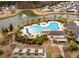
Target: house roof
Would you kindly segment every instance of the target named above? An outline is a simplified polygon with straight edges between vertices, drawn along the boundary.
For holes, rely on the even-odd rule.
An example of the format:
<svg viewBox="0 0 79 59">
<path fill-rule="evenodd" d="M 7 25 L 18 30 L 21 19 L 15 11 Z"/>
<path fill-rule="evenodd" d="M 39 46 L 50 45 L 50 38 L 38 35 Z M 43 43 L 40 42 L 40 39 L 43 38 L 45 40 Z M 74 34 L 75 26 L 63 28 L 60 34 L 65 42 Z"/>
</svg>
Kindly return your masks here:
<svg viewBox="0 0 79 59">
<path fill-rule="evenodd" d="M 26 53 L 28 49 L 27 48 L 23 48 L 21 53 Z"/>
<path fill-rule="evenodd" d="M 79 6 L 76 6 L 76 10 L 79 10 Z"/>
<path fill-rule="evenodd" d="M 30 49 L 30 53 L 35 53 L 35 48 L 28 48 Z"/>
<path fill-rule="evenodd" d="M 74 6 L 73 8 L 73 6 L 68 9 L 74 9 L 79 10 L 79 6 Z"/>
<path fill-rule="evenodd" d="M 43 53 L 44 49 L 43 48 L 39 48 L 38 51 L 38 53 Z"/>
<path fill-rule="evenodd" d="M 49 31 L 48 35 L 64 35 L 66 34 L 62 31 Z"/>
<path fill-rule="evenodd" d="M 72 22 L 68 22 L 66 25 L 67 28 L 73 31 L 73 34 L 74 32 L 76 36 L 79 37 L 79 26 L 77 26 L 75 22 L 71 21 Z"/>
<path fill-rule="evenodd" d="M 20 49 L 19 48 L 15 48 L 13 52 L 14 53 L 18 53 Z"/>
</svg>

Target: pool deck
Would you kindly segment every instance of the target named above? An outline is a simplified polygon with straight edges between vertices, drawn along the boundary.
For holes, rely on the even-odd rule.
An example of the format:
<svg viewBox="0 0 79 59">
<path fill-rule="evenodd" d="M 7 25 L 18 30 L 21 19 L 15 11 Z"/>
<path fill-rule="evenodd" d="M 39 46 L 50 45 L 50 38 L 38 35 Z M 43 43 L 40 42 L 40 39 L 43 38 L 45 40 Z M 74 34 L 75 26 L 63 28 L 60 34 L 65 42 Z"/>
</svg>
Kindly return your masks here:
<svg viewBox="0 0 79 59">
<path fill-rule="evenodd" d="M 30 26 L 25 26 L 21 31 L 24 33 L 22 35 L 26 34 L 27 35 L 29 34 L 26 32 L 26 28 L 30 28 L 29 29 L 33 26 L 37 26 L 46 27 L 50 25 L 50 23 L 54 23 L 53 22 L 57 23 L 60 28 L 58 28 L 60 29 L 56 31 L 63 31 L 63 29 L 64 29 L 62 24 L 56 21 L 51 21 L 47 23 L 45 22 L 40 23 L 40 25 L 36 24 L 34 24 Z M 34 34 L 34 36 L 42 34 L 43 33 L 37 33 L 39 34 Z M 46 29 L 42 31 L 46 31 L 49 30 L 50 32 L 50 29 Z M 32 33 L 32 35 L 33 35 L 33 34 Z"/>
<path fill-rule="evenodd" d="M 42 23 L 41 22 L 39 26 L 44 27 L 50 26 L 49 25 L 49 23 L 43 22 Z"/>
</svg>

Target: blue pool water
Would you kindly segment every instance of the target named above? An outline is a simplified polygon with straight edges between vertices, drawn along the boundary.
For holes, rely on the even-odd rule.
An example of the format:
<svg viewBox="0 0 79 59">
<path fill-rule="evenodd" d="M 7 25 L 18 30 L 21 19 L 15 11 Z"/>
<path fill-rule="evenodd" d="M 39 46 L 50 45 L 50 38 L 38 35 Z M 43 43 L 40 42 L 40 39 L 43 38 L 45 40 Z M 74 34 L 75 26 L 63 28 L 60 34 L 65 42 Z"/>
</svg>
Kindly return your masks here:
<svg viewBox="0 0 79 59">
<path fill-rule="evenodd" d="M 34 34 L 38 34 L 47 29 L 51 31 L 55 31 L 59 30 L 59 28 L 58 23 L 54 22 L 52 22 L 48 25 L 50 26 L 45 27 L 39 26 L 33 26 L 30 28 L 28 28 L 29 33 L 30 33 L 34 35 Z"/>
</svg>

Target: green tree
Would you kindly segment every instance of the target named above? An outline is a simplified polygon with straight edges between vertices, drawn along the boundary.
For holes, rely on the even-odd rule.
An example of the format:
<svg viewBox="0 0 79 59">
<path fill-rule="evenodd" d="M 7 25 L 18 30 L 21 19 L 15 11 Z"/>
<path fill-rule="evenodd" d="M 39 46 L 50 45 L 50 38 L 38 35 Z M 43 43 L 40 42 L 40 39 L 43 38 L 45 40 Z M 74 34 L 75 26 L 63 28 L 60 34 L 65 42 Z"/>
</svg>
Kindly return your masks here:
<svg viewBox="0 0 79 59">
<path fill-rule="evenodd" d="M 63 23 L 67 23 L 68 20 L 65 18 L 64 18 L 59 22 Z"/>
<path fill-rule="evenodd" d="M 48 35 L 44 34 L 40 36 L 43 40 L 48 40 L 47 36 Z"/>
<path fill-rule="evenodd" d="M 33 38 L 32 44 L 36 44 L 41 45 L 43 44 L 44 40 L 48 40 L 48 39 L 46 35 L 41 35 L 43 36 L 37 37 L 34 39 Z"/>
<path fill-rule="evenodd" d="M 27 35 L 24 35 L 25 43 L 28 43 L 29 39 Z"/>
<path fill-rule="evenodd" d="M 6 27 L 4 31 L 7 32 L 5 33 L 9 32 L 7 28 Z"/>
<path fill-rule="evenodd" d="M 71 51 L 78 50 L 78 45 L 74 42 L 72 42 L 69 47 L 69 48 Z"/>
<path fill-rule="evenodd" d="M 45 40 L 40 37 L 39 37 L 35 39 L 37 39 L 37 40 L 36 44 L 41 45 L 42 45 L 44 41 Z"/>
<path fill-rule="evenodd" d="M 17 33 L 15 39 L 17 42 L 26 43 L 30 42 L 29 41 L 29 39 L 27 35 L 22 36 L 22 35 Z"/>
<path fill-rule="evenodd" d="M 32 42 L 32 44 L 36 44 L 37 40 L 34 39 Z"/>
<path fill-rule="evenodd" d="M 7 43 L 12 43 L 13 42 L 12 38 L 12 34 L 7 34 L 6 36 L 5 34 L 5 39 Z"/>
<path fill-rule="evenodd" d="M 69 29 L 64 29 L 64 32 L 68 35 L 72 37 L 73 35 L 72 31 L 68 30 Z"/>
<path fill-rule="evenodd" d="M 13 29 L 13 25 L 11 23 L 10 25 L 10 31 L 14 30 Z"/>
</svg>

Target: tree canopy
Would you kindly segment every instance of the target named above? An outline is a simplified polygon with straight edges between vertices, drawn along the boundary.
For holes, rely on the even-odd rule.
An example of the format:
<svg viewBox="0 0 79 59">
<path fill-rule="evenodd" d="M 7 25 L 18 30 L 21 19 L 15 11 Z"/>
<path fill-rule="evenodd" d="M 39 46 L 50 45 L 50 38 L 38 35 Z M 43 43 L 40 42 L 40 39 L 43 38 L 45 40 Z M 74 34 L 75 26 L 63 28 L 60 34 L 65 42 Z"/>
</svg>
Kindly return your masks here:
<svg viewBox="0 0 79 59">
<path fill-rule="evenodd" d="M 71 51 L 78 50 L 78 46 L 77 43 L 73 42 L 69 45 L 71 46 L 69 47 Z"/>
</svg>

